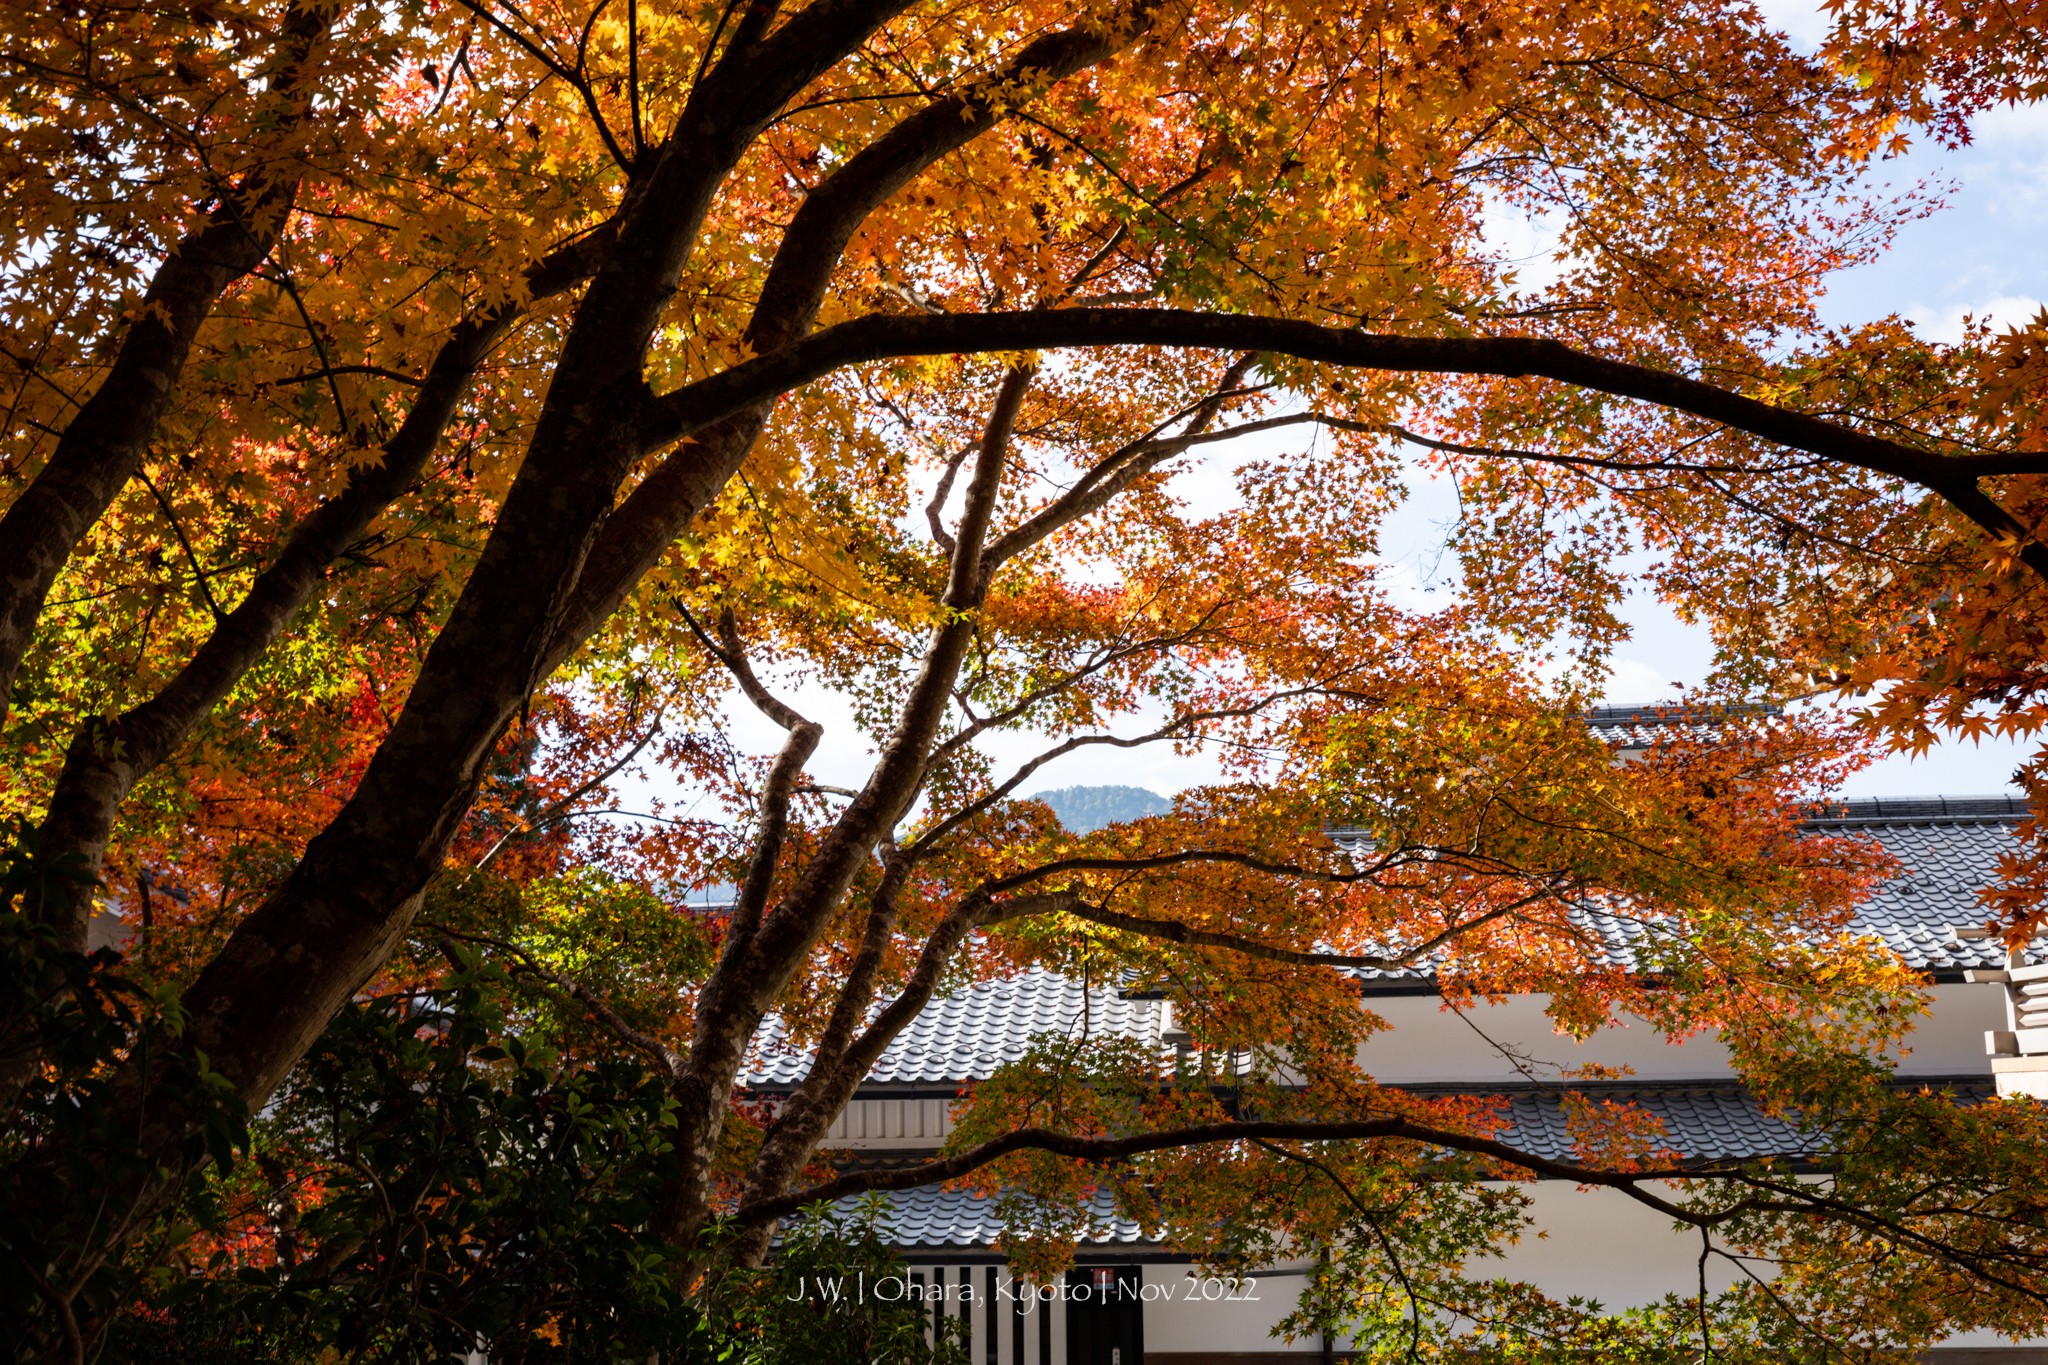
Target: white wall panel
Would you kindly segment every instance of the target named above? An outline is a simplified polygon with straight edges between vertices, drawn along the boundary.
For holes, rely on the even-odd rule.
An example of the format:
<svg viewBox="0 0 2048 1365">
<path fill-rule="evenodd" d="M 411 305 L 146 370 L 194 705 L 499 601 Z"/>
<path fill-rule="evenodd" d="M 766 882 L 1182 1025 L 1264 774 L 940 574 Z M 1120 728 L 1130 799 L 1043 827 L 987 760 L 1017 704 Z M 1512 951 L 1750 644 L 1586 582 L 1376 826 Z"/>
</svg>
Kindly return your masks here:
<svg viewBox="0 0 2048 1365">
<path fill-rule="evenodd" d="M 1558 1068 L 1600 1064 L 1632 1067 L 1634 1079 L 1645 1082 L 1725 1079 L 1730 1068 L 1727 1050 L 1711 1032 L 1674 1043 L 1640 1019 L 1605 1028 L 1583 1043 L 1558 1033 L 1544 1010 L 1547 996 L 1514 997 L 1497 1004 L 1474 1002 L 1461 1016 L 1444 1008 L 1440 998 L 1431 994 L 1371 997 L 1365 1003 L 1392 1027 L 1360 1047 L 1359 1063 L 1383 1083 L 1517 1084 L 1529 1080 L 1494 1043 L 1502 1044 L 1532 1061 L 1538 1079 L 1554 1079 Z M 1996 989 L 1984 985 L 1944 984 L 1933 987 L 1933 1007 L 1917 1026 L 1900 1069 L 1906 1075 L 1990 1075 L 1983 1038 L 1986 1029 L 2003 1027 L 2003 1006 Z"/>
<path fill-rule="evenodd" d="M 932 1148 L 938 1146 L 951 1131 L 950 1101 L 942 1098 L 875 1098 L 853 1100 L 832 1126 L 820 1145 L 839 1148 L 898 1149 Z"/>
</svg>

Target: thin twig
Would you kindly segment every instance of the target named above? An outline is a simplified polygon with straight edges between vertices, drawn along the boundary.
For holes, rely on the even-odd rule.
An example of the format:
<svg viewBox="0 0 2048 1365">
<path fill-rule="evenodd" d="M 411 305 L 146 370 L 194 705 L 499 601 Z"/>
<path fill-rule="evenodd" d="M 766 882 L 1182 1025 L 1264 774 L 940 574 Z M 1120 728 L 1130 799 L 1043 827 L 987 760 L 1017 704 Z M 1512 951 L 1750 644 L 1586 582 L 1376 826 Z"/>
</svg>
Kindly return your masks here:
<svg viewBox="0 0 2048 1365">
<path fill-rule="evenodd" d="M 420 921 L 421 927 L 440 934 L 445 938 L 489 947 L 517 959 L 513 973 L 531 975 L 550 986 L 581 1004 L 603 1025 L 623 1042 L 661 1062 L 672 1079 L 679 1079 L 685 1072 L 685 1059 L 661 1041 L 628 1024 L 603 998 L 580 982 L 545 967 L 524 948 L 503 939 L 459 930 L 434 921 Z"/>
<path fill-rule="evenodd" d="M 518 825 L 501 836 L 475 865 L 478 871 L 485 870 L 514 839 L 554 823 L 565 816 L 574 804 L 607 781 L 635 758 L 661 729 L 661 719 L 666 709 L 665 705 L 657 710 L 651 726 L 626 752 L 602 770 L 553 803 L 539 815 Z"/>
<path fill-rule="evenodd" d="M 212 593 L 209 579 L 166 496 L 149 476 L 145 468 L 138 464 L 136 468 L 137 477 L 157 502 L 192 568 L 200 594 L 216 625 L 224 625 L 228 615 L 220 606 Z"/>
</svg>

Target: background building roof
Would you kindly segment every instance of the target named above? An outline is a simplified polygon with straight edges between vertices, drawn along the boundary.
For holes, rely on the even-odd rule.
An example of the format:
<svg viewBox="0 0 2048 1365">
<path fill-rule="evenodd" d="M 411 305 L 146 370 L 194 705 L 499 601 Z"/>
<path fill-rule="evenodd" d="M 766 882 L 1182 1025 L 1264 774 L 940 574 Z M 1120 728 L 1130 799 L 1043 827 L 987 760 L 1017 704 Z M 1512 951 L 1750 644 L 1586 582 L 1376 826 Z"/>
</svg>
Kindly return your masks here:
<svg viewBox="0 0 2048 1365">
<path fill-rule="evenodd" d="M 1997 882 L 1999 856 L 2014 851 L 2013 830 L 2028 812 L 2023 797 L 1874 798 L 1828 803 L 1804 822 L 1814 833 L 1871 839 L 1901 864 L 1902 873 L 1881 883 L 1857 910 L 1851 929 L 1876 937 L 1910 966 L 1952 978 L 1966 968 L 2004 966 L 2006 950 L 1996 941 L 1957 942 L 1952 929 L 1984 922 L 1987 914 L 1977 892 Z M 1603 966 L 1625 966 L 1635 959 L 1651 932 L 1643 923 L 1587 909 L 1572 915 L 1598 945 L 1594 953 Z M 1423 982 L 1434 975 L 1435 964 L 1423 963 L 1394 972 L 1359 972 L 1369 991 L 1374 983 Z"/>
<path fill-rule="evenodd" d="M 1573 1088 L 1592 1097 L 1637 1106 L 1661 1120 L 1667 1145 L 1689 1160 L 1707 1161 L 1774 1156 L 1797 1160 L 1815 1153 L 1816 1141 L 1790 1124 L 1766 1114 L 1731 1084 L 1668 1086 L 1603 1085 Z M 891 1194 L 881 1230 L 895 1245 L 908 1249 L 962 1249 L 994 1246 L 1003 1230 L 994 1201 L 962 1190 L 925 1187 Z M 1571 1161 L 1577 1154 L 1566 1122 L 1562 1090 L 1546 1088 L 1503 1094 L 1510 1123 L 1501 1140 L 1534 1156 Z M 1084 1247 L 1151 1245 L 1138 1224 L 1116 1213 L 1107 1191 L 1098 1191 L 1086 1205 L 1092 1230 L 1079 1243 Z M 1951 1086 L 1959 1099 L 1975 1103 L 1988 1098 L 1993 1090 L 1988 1082 L 1960 1082 Z"/>
<path fill-rule="evenodd" d="M 1881 885 L 1860 909 L 1853 927 L 1877 938 L 1911 966 L 1949 976 L 1967 967 L 2003 966 L 2005 949 L 1994 941 L 1957 942 L 1950 930 L 1985 918 L 1975 892 L 1996 878 L 1998 856 L 2011 848 L 2012 829 L 2026 812 L 2022 800 L 1998 797 L 1865 800 L 1833 804 L 1809 823 L 1817 831 L 1871 837 L 1901 862 L 1905 871 Z M 1001 1065 L 1020 1059 L 1036 1040 L 1050 1034 L 1078 1043 L 1113 1037 L 1168 1051 L 1163 1034 L 1171 1011 L 1163 1000 L 1129 997 L 1112 980 L 1084 984 L 1041 967 L 1013 977 L 976 983 L 936 1000 L 888 1047 L 867 1079 L 875 1087 L 946 1087 L 988 1076 Z M 777 1019 L 765 1022 L 742 1084 L 773 1089 L 798 1084 L 808 1068 L 807 1050 L 792 1044 Z M 1607 965 L 1626 966 L 1635 961 L 1650 931 L 1641 923 L 1586 910 L 1577 913 Z M 1434 969 L 1427 963 L 1392 973 L 1358 973 L 1368 994 L 1378 986 L 1425 990 Z"/>
<path fill-rule="evenodd" d="M 986 1077 L 1001 1065 L 1021 1059 L 1037 1037 L 1052 1034 L 1080 1043 L 1103 1038 L 1132 1039 L 1150 1045 L 1159 1045 L 1168 1008 L 1163 1000 L 1127 997 L 1111 982 L 1083 983 L 1043 968 L 1031 968 L 1015 977 L 980 982 L 932 1002 L 886 1049 L 867 1079 L 872 1086 L 930 1086 Z M 801 1081 L 808 1067 L 808 1051 L 792 1046 L 778 1019 L 765 1022 L 744 1084 L 768 1087 L 793 1085 Z"/>
<path fill-rule="evenodd" d="M 1769 704 L 1705 706 L 1701 705 L 1642 705 L 1597 706 L 1586 713 L 1586 722 L 1596 736 L 1621 749 L 1646 749 L 1658 743 L 1680 740 L 1706 741 L 1715 738 L 1721 726 L 1731 720 L 1771 717 L 1781 714 L 1779 707 Z"/>
</svg>

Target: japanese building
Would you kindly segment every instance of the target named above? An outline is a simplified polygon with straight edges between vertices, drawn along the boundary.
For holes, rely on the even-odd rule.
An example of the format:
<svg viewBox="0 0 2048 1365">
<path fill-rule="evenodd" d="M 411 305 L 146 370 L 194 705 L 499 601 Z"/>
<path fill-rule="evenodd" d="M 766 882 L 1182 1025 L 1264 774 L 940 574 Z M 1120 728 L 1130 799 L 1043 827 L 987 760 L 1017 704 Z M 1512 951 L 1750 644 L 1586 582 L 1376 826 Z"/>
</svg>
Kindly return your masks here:
<svg viewBox="0 0 2048 1365">
<path fill-rule="evenodd" d="M 998 1248 L 1000 1228 L 991 1203 L 963 1192 L 928 1187 L 893 1196 L 886 1229 L 914 1268 L 908 1291 L 962 1321 L 976 1365 L 1213 1365 L 1343 1358 L 1347 1342 L 1276 1337 L 1273 1329 L 1293 1308 L 1309 1265 L 1278 1263 L 1241 1283 L 1210 1279 L 1100 1201 L 1065 1283 L 1038 1288 L 1013 1280 Z M 1358 978 L 1363 1002 L 1392 1026 L 1361 1048 L 1361 1067 L 1384 1085 L 1498 1097 L 1513 1120 L 1502 1140 L 1530 1152 L 1568 1160 L 1574 1149 L 1562 1109 L 1567 1091 L 1630 1102 L 1659 1118 L 1671 1147 L 1692 1159 L 1794 1155 L 1811 1139 L 1759 1110 L 1732 1075 L 1727 1052 L 1712 1035 L 1672 1044 L 1642 1021 L 1612 1025 L 1582 1044 L 1555 1032 L 1537 996 L 1447 1010 L 1427 966 Z M 1856 925 L 1930 978 L 1934 1005 L 1896 1066 L 1900 1084 L 1945 1089 L 1973 1103 L 2030 1091 L 2047 1076 L 2048 1031 L 2048 968 L 2010 961 L 1999 944 L 1955 933 L 1984 919 L 1976 891 L 1990 882 L 2025 808 L 2016 797 L 1856 800 L 1827 808 L 1812 827 L 1874 838 L 1904 866 L 1862 905 Z M 863 1161 L 906 1161 L 930 1154 L 945 1139 L 960 1092 L 1048 1035 L 1074 1040 L 1117 1038 L 1154 1050 L 1170 1066 L 1178 1040 L 1171 1002 L 1034 969 L 938 999 L 887 1048 L 826 1142 Z M 1583 1295 L 1615 1309 L 1691 1291 L 1699 1283 L 1699 1239 L 1617 1192 L 1542 1180 L 1529 1191 L 1542 1240 L 1524 1238 L 1495 1269 L 1556 1296 Z M 1947 1364 L 2048 1361 L 2048 1350 L 1979 1333 L 1953 1339 L 1928 1358 Z M 764 1099 L 796 1086 L 807 1059 L 768 1036 L 748 1083 Z M 1545 1079 L 1591 1062 L 1630 1069 L 1627 1081 L 1592 1082 Z M 1630 951 L 1626 933 L 1592 924 L 1622 961 Z M 1621 749 L 1630 747 L 1627 713 L 1611 712 Z"/>
</svg>

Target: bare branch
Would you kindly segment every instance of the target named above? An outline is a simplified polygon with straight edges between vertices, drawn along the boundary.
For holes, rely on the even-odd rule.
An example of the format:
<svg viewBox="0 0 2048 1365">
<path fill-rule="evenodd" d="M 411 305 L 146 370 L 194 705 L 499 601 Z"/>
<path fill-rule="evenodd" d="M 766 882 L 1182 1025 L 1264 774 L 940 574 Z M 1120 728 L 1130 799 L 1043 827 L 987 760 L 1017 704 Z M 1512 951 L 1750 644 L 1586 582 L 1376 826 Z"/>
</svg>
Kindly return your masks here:
<svg viewBox="0 0 2048 1365">
<path fill-rule="evenodd" d="M 702 647 L 730 671 L 744 694 L 760 710 L 782 728 L 792 732 L 811 723 L 767 690 L 752 670 L 734 615 L 729 608 L 722 608 L 717 621 L 718 639 L 714 641 L 688 609 L 677 602 L 676 609 Z"/>
<path fill-rule="evenodd" d="M 1320 1121 L 1252 1120 L 1213 1123 L 1116 1137 L 1086 1138 L 1038 1127 L 1021 1128 L 956 1154 L 908 1166 L 851 1172 L 781 1196 L 740 1205 L 731 1216 L 742 1226 L 783 1217 L 807 1204 L 871 1192 L 910 1189 L 957 1179 L 1018 1152 L 1041 1151 L 1093 1164 L 1108 1164 L 1155 1152 L 1260 1140 L 1323 1142 L 1396 1139 L 1484 1157 L 1538 1176 L 1615 1189 L 1672 1219 L 1694 1226 L 1727 1221 L 1728 1211 L 1704 1214 L 1663 1198 L 1643 1187 L 1655 1183 L 1710 1177 L 1742 1179 L 1737 1173 L 1690 1165 L 1620 1172 L 1547 1158 L 1492 1139 L 1422 1124 L 1404 1116 L 1392 1114 L 1368 1119 Z"/>
<path fill-rule="evenodd" d="M 600 771 L 554 802 L 543 812 L 502 835 L 475 865 L 478 870 L 485 870 L 513 840 L 554 823 L 563 818 L 577 802 L 607 781 L 633 760 L 660 731 L 664 706 L 658 710 L 648 729 L 619 757 Z"/>
<path fill-rule="evenodd" d="M 214 597 L 209 578 L 168 499 L 151 478 L 143 465 L 137 464 L 136 476 L 150 493 L 163 514 L 193 571 L 196 586 L 217 627 L 227 621 L 227 616 Z"/>
<path fill-rule="evenodd" d="M 583 71 L 567 65 L 494 13 L 488 0 L 456 0 L 525 52 L 579 95 L 593 127 L 614 163 L 629 177 L 634 169 L 634 161 L 619 144 L 599 106 L 594 86 Z M 509 12 L 524 18 L 508 0 L 498 0 Z"/>
<path fill-rule="evenodd" d="M 337 365 L 324 365 L 320 368 L 262 381 L 257 387 L 262 388 L 318 381 L 331 381 L 334 376 L 359 375 L 381 378 L 411 387 L 419 387 L 427 381 L 419 376 L 381 366 L 369 364 L 341 364 Z"/>
<path fill-rule="evenodd" d="M 981 891 L 966 898 L 935 927 L 921 949 L 919 959 L 897 996 L 883 1008 L 862 1035 L 848 1046 L 841 1064 L 856 1084 L 891 1041 L 919 1015 L 931 997 L 952 954 L 973 930 L 1021 918 L 1072 910 L 1081 901 L 1075 893 L 1055 890 L 999 900 Z"/>
<path fill-rule="evenodd" d="M 1020 720 L 1034 708 L 1108 668 L 1142 653 L 1167 650 L 1188 644 L 1203 633 L 1225 605 L 1217 603 L 1190 626 L 1169 634 L 1147 637 L 1096 652 L 1091 658 L 1060 676 L 1031 689 L 1003 709 L 979 717 L 963 697 L 958 700 L 970 724 L 935 748 L 933 759 L 938 762 L 982 734 Z"/>
<path fill-rule="evenodd" d="M 986 535 L 1001 488 L 1017 417 L 1036 368 L 1028 366 L 1010 369 L 1005 374 L 981 440 L 967 492 L 954 548 L 948 584 L 943 600 L 945 606 L 960 612 L 978 606 L 987 589 Z"/>
<path fill-rule="evenodd" d="M 1138 442 L 1129 444 L 1097 463 L 1060 498 L 999 538 L 988 550 L 987 558 L 992 568 L 1042 540 L 1056 530 L 1094 513 L 1146 473 L 1198 443 L 1209 430 L 1227 398 L 1236 393 L 1256 357 L 1248 353 L 1238 358 L 1225 372 L 1215 389 L 1197 406 L 1181 434 L 1167 440 L 1154 439 L 1156 432 Z M 1213 439 L 1226 439 L 1233 433 L 1218 434 Z"/>
<path fill-rule="evenodd" d="M 1199 724 L 1254 714 L 1267 707 L 1295 697 L 1318 694 L 1322 688 L 1300 688 L 1272 693 L 1249 705 L 1186 713 L 1147 733 L 1135 736 L 1085 735 L 1068 739 L 1025 762 L 1004 782 L 922 833 L 907 847 L 918 856 L 934 847 L 939 839 L 1007 797 L 1040 768 L 1062 756 L 1092 746 L 1135 748 L 1173 737 Z M 972 735 L 951 740 L 933 755 L 937 759 Z M 989 723 L 1000 723 L 995 717 Z"/>
<path fill-rule="evenodd" d="M 817 1043 L 813 1074 L 821 1064 L 837 1063 L 853 1037 L 853 1031 L 867 1005 L 897 921 L 897 902 L 908 865 L 903 859 L 892 857 L 886 859 L 882 880 L 871 901 L 869 915 L 862 942 L 845 976 L 832 1013 Z"/>
<path fill-rule="evenodd" d="M 943 524 L 942 512 L 964 460 L 975 448 L 970 446 L 961 448 L 952 454 L 945 465 L 932 497 L 926 507 L 927 522 L 935 542 L 950 556 L 957 552 L 955 539 Z"/>
<path fill-rule="evenodd" d="M 1392 971 L 1413 965 L 1459 937 L 1537 902 L 1557 897 L 1563 892 L 1551 885 L 1495 907 L 1445 929 L 1401 952 L 1386 955 L 1334 953 L 1289 949 L 1234 935 L 1200 929 L 1176 920 L 1163 920 L 1127 914 L 1082 902 L 1066 909 L 1072 916 L 1107 927 L 1186 946 L 1212 947 L 1263 960 L 1298 965 L 1370 971 Z"/>
<path fill-rule="evenodd" d="M 740 889 L 720 966 L 725 966 L 728 959 L 735 961 L 745 953 L 762 918 L 778 867 L 787 829 L 788 809 L 800 774 L 822 735 L 822 726 L 799 719 L 790 728 L 788 738 L 771 767 L 761 795 L 755 845 L 749 863 L 748 875 Z"/>
</svg>

